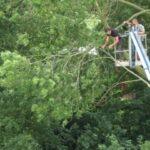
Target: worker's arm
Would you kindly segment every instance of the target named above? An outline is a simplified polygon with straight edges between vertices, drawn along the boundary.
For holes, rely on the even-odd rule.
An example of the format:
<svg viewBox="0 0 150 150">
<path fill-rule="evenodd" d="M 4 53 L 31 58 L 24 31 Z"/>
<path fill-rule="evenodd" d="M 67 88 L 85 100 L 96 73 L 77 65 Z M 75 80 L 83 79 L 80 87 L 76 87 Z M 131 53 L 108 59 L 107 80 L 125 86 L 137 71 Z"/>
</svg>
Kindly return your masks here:
<svg viewBox="0 0 150 150">
<path fill-rule="evenodd" d="M 145 27 L 143 25 L 139 25 L 139 30 L 138 34 L 142 36 L 143 35 L 145 34 Z"/>
<path fill-rule="evenodd" d="M 145 29 L 143 29 L 139 32 L 137 33 L 142 36 L 143 35 L 145 34 Z"/>
<path fill-rule="evenodd" d="M 123 24 L 126 24 L 130 26 L 133 24 L 131 22 L 127 20 L 128 21 L 124 21 Z"/>
<path fill-rule="evenodd" d="M 128 21 L 124 21 L 123 24 L 123 29 L 128 30 L 129 29 L 130 31 L 132 27 L 132 23 L 131 22 L 127 20 Z"/>
<path fill-rule="evenodd" d="M 119 36 L 118 36 L 114 38 L 114 43 L 110 45 L 109 46 L 110 49 L 117 45 L 118 44 L 120 40 L 119 41 Z"/>
<path fill-rule="evenodd" d="M 109 42 L 110 37 L 108 36 L 106 36 L 104 45 L 101 46 L 101 48 L 105 48 Z"/>
</svg>

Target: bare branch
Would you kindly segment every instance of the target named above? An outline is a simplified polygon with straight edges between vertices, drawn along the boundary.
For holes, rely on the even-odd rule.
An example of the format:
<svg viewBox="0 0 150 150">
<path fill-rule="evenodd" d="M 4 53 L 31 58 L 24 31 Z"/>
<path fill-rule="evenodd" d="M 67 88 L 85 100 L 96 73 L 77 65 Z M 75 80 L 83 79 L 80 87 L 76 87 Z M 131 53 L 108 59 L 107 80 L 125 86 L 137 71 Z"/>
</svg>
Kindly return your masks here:
<svg viewBox="0 0 150 150">
<path fill-rule="evenodd" d="M 120 82 L 115 83 L 110 87 L 108 89 L 101 98 L 96 104 L 96 106 L 99 106 L 102 102 L 104 105 L 104 102 L 107 102 L 107 99 L 105 99 L 107 95 L 108 95 L 110 91 L 112 91 L 113 88 L 115 88 L 119 85 L 123 84 L 124 83 L 132 83 L 142 81 L 139 79 L 135 79 L 137 80 L 131 80 Z"/>
<path fill-rule="evenodd" d="M 145 13 L 149 13 L 148 12 L 150 13 L 150 9 L 146 9 L 148 10 L 143 10 L 139 12 L 132 15 L 128 20 L 129 21 L 136 17 L 141 15 Z M 121 28 L 124 24 L 123 22 L 122 24 L 121 24 L 115 28 L 117 29 Z"/>
<path fill-rule="evenodd" d="M 118 0 L 118 2 L 120 2 L 132 7 L 138 10 L 143 11 L 144 9 L 139 6 L 137 6 L 137 5 L 132 3 L 125 0 Z"/>
<path fill-rule="evenodd" d="M 150 87 L 150 83 L 146 80 L 140 76 L 129 69 L 127 67 L 123 66 L 122 67 L 133 75 L 139 79 L 149 87 Z M 116 61 L 116 60 L 110 53 L 106 51 L 101 49 L 101 51 L 105 53 L 106 55 L 110 57 L 110 59 L 114 61 L 115 63 Z"/>
</svg>

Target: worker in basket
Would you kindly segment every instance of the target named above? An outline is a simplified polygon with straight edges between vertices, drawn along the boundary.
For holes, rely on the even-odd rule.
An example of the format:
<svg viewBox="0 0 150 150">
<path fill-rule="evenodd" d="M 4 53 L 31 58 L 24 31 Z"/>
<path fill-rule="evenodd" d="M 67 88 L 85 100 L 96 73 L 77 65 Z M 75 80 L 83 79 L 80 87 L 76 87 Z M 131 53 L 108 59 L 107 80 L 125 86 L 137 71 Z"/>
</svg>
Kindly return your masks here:
<svg viewBox="0 0 150 150">
<path fill-rule="evenodd" d="M 138 33 L 140 37 L 141 36 L 142 37 L 145 33 L 145 28 L 141 23 L 140 25 L 139 20 L 134 18 L 135 19 L 133 19 L 130 21 L 124 21 L 125 26 L 127 24 L 129 28 L 130 31 L 133 31 Z"/>
<path fill-rule="evenodd" d="M 142 42 L 144 42 L 145 28 L 142 24 L 140 24 L 138 19 L 135 18 L 130 21 L 124 21 L 124 25 L 128 25 L 129 31 L 137 32 L 140 37 L 142 43 L 145 44 Z M 132 44 L 132 55 L 136 57 L 133 57 L 133 61 L 134 63 L 135 61 L 135 59 L 139 61 L 140 59 L 138 53 L 137 54 L 136 49 L 133 43 Z M 133 67 L 136 65 L 133 63 Z"/>
<path fill-rule="evenodd" d="M 104 49 L 104 48 L 108 47 L 110 49 L 117 48 L 115 49 L 119 52 L 118 55 L 119 59 L 123 59 L 123 55 L 122 50 L 123 52 L 121 41 L 121 37 L 118 32 L 118 31 L 112 28 L 108 28 L 106 29 L 105 30 L 106 35 L 105 39 L 105 43 L 101 46 L 100 47 Z M 109 45 L 110 39 L 113 38 L 114 40 L 114 42 L 113 43 Z"/>
<path fill-rule="evenodd" d="M 109 49 L 111 49 L 115 47 L 115 46 L 120 47 L 121 45 L 121 38 L 117 30 L 111 28 L 107 28 L 106 30 L 105 28 L 106 35 L 105 39 L 105 43 L 101 46 L 100 47 L 104 49 L 105 48 L 108 46 Z M 114 38 L 114 42 L 112 44 L 108 45 L 110 40 L 110 37 Z"/>
</svg>

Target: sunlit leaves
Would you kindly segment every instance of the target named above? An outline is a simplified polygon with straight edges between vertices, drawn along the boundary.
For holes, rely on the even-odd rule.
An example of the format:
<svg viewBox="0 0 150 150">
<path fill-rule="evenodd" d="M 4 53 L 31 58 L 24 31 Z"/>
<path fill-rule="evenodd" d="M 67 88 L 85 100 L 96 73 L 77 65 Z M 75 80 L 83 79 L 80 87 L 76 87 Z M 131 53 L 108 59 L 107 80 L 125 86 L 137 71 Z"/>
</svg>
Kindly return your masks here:
<svg viewBox="0 0 150 150">
<path fill-rule="evenodd" d="M 13 149 L 17 150 L 21 149 L 24 150 L 29 149 L 27 150 L 32 150 L 34 149 L 39 150 L 41 149 L 38 144 L 31 135 L 27 133 L 22 133 L 24 134 L 18 134 L 18 135 L 11 138 L 7 141 L 5 141 L 4 146 L 3 145 L 4 149 L 10 150 Z"/>
<path fill-rule="evenodd" d="M 134 103 L 128 102 L 129 105 L 125 105 L 120 99 L 120 89 L 115 87 L 111 91 L 107 91 L 111 85 L 118 82 L 114 66 L 103 54 L 92 56 L 87 52 L 79 54 L 78 49 L 82 47 L 86 50 L 90 50 L 94 47 L 99 47 L 103 42 L 103 38 L 104 34 L 103 29 L 109 16 L 109 11 L 116 6 L 116 2 L 103 0 L 22 0 L 16 0 L 10 1 L 0 0 L 0 32 L 1 36 L 0 41 L 1 52 L 0 65 L 0 131 L 2 131 L 0 135 L 0 145 L 2 149 L 11 150 L 25 150 L 44 149 L 65 150 L 74 148 L 78 150 L 83 149 L 101 149 L 109 150 L 118 149 L 134 149 L 138 148 L 133 143 L 139 144 L 136 140 L 140 133 L 146 139 L 148 139 L 149 120 L 148 117 L 149 104 L 143 102 L 136 105 L 138 101 Z M 118 24 L 118 21 L 130 15 L 133 11 L 129 9 L 124 9 L 124 15 L 120 15 L 122 10 L 115 17 L 115 21 L 110 20 L 112 24 Z M 142 139 L 140 145 L 143 149 L 149 147 L 149 142 L 147 141 L 142 145 Z M 145 94 L 145 100 L 149 100 L 149 89 Z M 104 101 L 103 105 L 98 105 L 100 101 L 104 94 Z M 116 12 L 113 10 L 112 15 Z"/>
<path fill-rule="evenodd" d="M 94 15 L 89 18 L 85 20 L 85 22 L 87 26 L 87 28 L 89 28 L 91 30 L 95 28 L 96 28 L 96 26 L 102 21 L 100 20 L 95 16 Z"/>
<path fill-rule="evenodd" d="M 27 46 L 29 43 L 29 38 L 27 33 L 23 33 L 25 34 L 18 34 L 18 38 L 17 43 L 18 45 Z"/>
</svg>

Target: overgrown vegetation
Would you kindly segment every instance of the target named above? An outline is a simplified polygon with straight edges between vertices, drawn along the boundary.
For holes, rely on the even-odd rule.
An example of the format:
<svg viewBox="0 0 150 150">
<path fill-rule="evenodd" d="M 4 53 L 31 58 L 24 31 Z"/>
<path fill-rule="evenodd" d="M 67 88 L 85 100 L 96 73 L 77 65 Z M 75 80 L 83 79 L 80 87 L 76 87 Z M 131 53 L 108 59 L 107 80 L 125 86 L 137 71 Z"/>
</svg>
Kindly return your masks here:
<svg viewBox="0 0 150 150">
<path fill-rule="evenodd" d="M 121 23 L 140 11 L 147 10 L 141 15 L 137 16 L 142 21 L 146 28 L 148 36 L 150 35 L 149 30 L 149 14 L 150 1 L 146 0 L 134 0 L 130 1 L 118 0 L 113 1 L 107 0 L 16 0 L 10 1 L 0 0 L 0 49 L 1 53 L 0 60 L 0 149 L 3 150 L 139 150 L 150 150 L 150 89 L 140 80 L 126 70 L 121 68 L 117 69 L 109 56 L 99 48 L 98 55 L 90 55 L 88 52 L 94 47 L 98 48 L 102 44 L 104 35 L 104 28 L 107 26 L 118 27 Z M 123 99 L 123 95 L 135 94 L 135 97 L 130 97 Z M 86 51 L 82 53 L 77 50 L 82 47 L 86 47 Z M 113 54 L 113 50 L 106 50 L 109 54 Z M 120 27 L 120 32 L 124 32 Z M 138 10 L 139 6 L 142 10 Z"/>
</svg>

